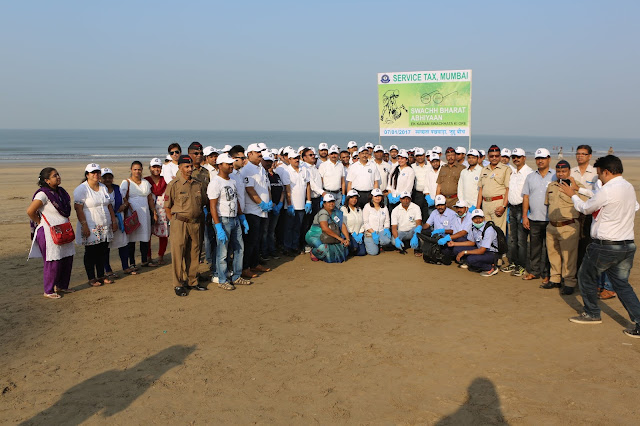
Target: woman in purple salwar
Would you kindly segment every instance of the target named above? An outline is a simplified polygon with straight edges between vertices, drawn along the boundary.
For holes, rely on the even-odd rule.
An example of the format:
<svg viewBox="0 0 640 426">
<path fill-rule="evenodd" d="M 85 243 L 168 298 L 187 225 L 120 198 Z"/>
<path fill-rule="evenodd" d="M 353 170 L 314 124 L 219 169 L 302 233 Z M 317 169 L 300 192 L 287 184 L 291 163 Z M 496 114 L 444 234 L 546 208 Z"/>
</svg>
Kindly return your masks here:
<svg viewBox="0 0 640 426">
<path fill-rule="evenodd" d="M 38 184 L 40 187 L 33 196 L 32 202 L 28 208 L 27 213 L 32 222 L 33 239 L 29 258 L 43 257 L 44 263 L 43 271 L 44 291 L 44 296 L 53 299 L 61 298 L 60 293 L 70 293 L 74 291 L 69 286 L 75 248 L 74 241 L 61 245 L 56 245 L 53 241 L 49 227 L 68 222 L 71 211 L 71 202 L 69 194 L 60 186 L 61 178 L 56 169 L 47 167 L 40 172 Z"/>
</svg>

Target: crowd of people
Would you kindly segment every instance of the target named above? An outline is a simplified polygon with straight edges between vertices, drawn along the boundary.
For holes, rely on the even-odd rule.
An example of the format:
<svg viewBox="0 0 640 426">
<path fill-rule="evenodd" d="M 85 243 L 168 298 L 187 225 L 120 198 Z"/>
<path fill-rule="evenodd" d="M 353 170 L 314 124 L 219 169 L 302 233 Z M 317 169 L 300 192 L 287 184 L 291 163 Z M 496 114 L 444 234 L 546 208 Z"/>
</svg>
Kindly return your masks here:
<svg viewBox="0 0 640 426">
<path fill-rule="evenodd" d="M 250 285 L 259 274 L 270 272 L 269 260 L 309 253 L 310 261 L 343 262 L 354 256 L 374 256 L 386 251 L 425 257 L 423 241 L 436 241 L 438 250 L 454 259 L 457 266 L 490 278 L 502 272 L 527 281 L 541 279 L 541 289 L 560 289 L 561 295 L 571 295 L 578 284 L 585 304 L 584 314 L 570 319 L 577 323 L 600 323 L 598 300 L 619 296 L 633 321 L 640 324 L 640 303 L 628 280 L 635 250 L 633 231 L 637 203 L 634 189 L 622 176 L 622 161 L 610 154 L 591 164 L 592 150 L 588 145 L 577 146 L 574 167 L 564 158 L 552 166 L 550 151 L 542 147 L 534 152 L 535 169 L 526 165 L 526 153 L 523 148 L 501 149 L 494 144 L 485 151 L 460 147 L 403 149 L 350 141 L 345 149 L 321 143 L 318 147 L 268 149 L 264 143 L 229 146 L 219 149 L 192 142 L 185 153 L 177 142 L 169 145 L 167 158 L 149 161 L 149 175 L 143 178 L 144 164 L 135 160 L 131 165 L 130 176 L 116 186 L 113 172 L 94 163 L 85 166 L 85 179 L 73 192 L 73 206 L 78 220 L 74 241 L 64 240 L 71 214 L 71 197 L 61 186 L 60 174 L 53 167 L 41 170 L 38 188 L 27 211 L 32 222 L 33 238 L 31 257 L 44 257 L 44 296 L 55 299 L 68 292 L 75 245 L 84 245 L 84 265 L 90 286 L 109 284 L 119 277 L 109 265 L 110 249 L 118 249 L 123 274 L 137 274 L 141 267 L 162 265 L 169 240 L 171 244 L 172 280 L 176 296 L 187 296 L 190 290 L 207 290 L 198 271 L 201 258 L 208 263 L 212 282 L 223 290 L 233 290 L 239 285 Z M 158 257 L 153 261 L 150 242 L 152 234 L 159 238 Z M 625 333 L 640 338 L 640 325 Z M 136 242 L 140 251 L 140 264 L 136 263 Z"/>
</svg>

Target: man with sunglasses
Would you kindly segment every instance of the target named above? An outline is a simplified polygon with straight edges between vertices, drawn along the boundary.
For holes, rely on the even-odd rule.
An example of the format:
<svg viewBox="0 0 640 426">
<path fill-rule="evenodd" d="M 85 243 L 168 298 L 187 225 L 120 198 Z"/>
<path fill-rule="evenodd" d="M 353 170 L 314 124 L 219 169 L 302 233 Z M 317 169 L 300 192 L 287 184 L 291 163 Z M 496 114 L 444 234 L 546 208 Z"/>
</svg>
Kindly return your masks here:
<svg viewBox="0 0 640 426">
<path fill-rule="evenodd" d="M 193 166 L 192 177 L 193 178 L 203 183 L 207 188 L 210 181 L 210 175 L 208 170 L 202 166 L 203 158 L 203 147 L 201 143 L 194 141 L 189 145 L 188 150 L 188 155 L 192 158 L 193 162 Z"/>
<path fill-rule="evenodd" d="M 509 221 L 508 248 L 507 257 L 510 263 L 501 268 L 502 272 L 509 273 L 513 276 L 521 277 L 526 271 L 528 267 L 528 233 L 522 223 L 523 213 L 522 206 L 523 200 L 522 191 L 526 178 L 533 170 L 526 163 L 526 152 L 521 148 L 515 148 L 511 154 L 511 159 L 515 170 L 512 170 L 509 182 L 508 207 Z"/>
<path fill-rule="evenodd" d="M 165 180 L 168 185 L 177 175 L 179 169 L 178 164 L 178 160 L 181 155 L 181 146 L 177 143 L 173 143 L 169 145 L 168 150 L 169 156 L 171 157 L 171 161 L 163 165 L 161 175 Z"/>
<path fill-rule="evenodd" d="M 500 162 L 501 152 L 499 146 L 493 145 L 488 150 L 489 165 L 482 169 L 478 186 L 478 196 L 476 206 L 484 212 L 487 221 L 492 221 L 506 233 L 506 210 L 508 202 L 509 186 L 509 182 L 511 174 L 511 169 Z"/>
</svg>

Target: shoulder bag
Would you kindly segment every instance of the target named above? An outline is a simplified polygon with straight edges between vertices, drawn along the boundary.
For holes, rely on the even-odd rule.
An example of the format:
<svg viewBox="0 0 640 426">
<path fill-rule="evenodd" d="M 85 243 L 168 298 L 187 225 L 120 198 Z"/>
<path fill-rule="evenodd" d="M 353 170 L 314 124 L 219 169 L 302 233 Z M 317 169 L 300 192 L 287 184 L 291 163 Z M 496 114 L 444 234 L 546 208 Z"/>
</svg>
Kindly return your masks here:
<svg viewBox="0 0 640 426">
<path fill-rule="evenodd" d="M 67 244 L 75 240 L 75 235 L 71 223 L 67 222 L 59 225 L 51 226 L 42 212 L 41 214 L 42 218 L 44 219 L 46 223 L 49 227 L 53 242 L 57 245 L 62 245 Z"/>
<path fill-rule="evenodd" d="M 320 241 L 324 244 L 339 244 L 341 241 L 323 231 L 320 236 Z M 333 219 L 329 214 L 328 228 L 338 235 L 341 235 L 341 232 L 337 223 Z"/>
</svg>

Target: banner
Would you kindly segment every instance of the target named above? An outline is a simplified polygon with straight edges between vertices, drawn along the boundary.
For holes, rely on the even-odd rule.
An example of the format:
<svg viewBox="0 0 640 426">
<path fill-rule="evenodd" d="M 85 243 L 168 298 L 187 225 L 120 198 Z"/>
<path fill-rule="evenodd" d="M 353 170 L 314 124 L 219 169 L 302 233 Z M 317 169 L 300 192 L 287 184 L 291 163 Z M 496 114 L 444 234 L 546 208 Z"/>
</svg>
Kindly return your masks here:
<svg viewBox="0 0 640 426">
<path fill-rule="evenodd" d="M 453 70 L 449 71 L 435 71 L 379 73 L 378 79 L 380 136 L 470 136 L 471 100 L 471 70 Z"/>
</svg>

